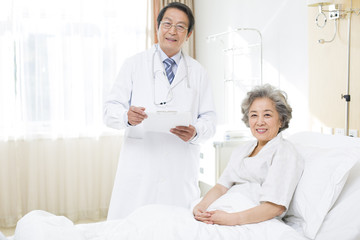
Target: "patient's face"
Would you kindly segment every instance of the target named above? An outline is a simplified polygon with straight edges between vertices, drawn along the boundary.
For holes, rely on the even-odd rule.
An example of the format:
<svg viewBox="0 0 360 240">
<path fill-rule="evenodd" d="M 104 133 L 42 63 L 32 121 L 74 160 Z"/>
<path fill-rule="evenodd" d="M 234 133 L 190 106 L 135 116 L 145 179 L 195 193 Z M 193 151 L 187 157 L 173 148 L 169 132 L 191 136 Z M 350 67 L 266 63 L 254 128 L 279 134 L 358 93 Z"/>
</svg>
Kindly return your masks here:
<svg viewBox="0 0 360 240">
<path fill-rule="evenodd" d="M 262 146 L 275 137 L 276 137 L 281 126 L 281 122 L 273 101 L 267 98 L 257 98 L 251 105 L 249 111 L 249 123 L 252 134 L 258 141 L 260 146 Z"/>
</svg>

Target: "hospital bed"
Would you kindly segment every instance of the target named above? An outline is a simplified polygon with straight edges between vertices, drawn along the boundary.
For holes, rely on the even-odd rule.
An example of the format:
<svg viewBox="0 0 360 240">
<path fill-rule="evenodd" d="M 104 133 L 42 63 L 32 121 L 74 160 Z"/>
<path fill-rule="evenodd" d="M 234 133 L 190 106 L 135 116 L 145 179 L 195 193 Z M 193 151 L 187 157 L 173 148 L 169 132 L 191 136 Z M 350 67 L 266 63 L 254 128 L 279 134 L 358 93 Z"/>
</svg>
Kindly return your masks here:
<svg viewBox="0 0 360 240">
<path fill-rule="evenodd" d="M 305 161 L 305 169 L 294 195 L 293 200 L 283 222 L 275 219 L 260 223 L 241 226 L 225 226 L 209 225 L 197 222 L 191 217 L 191 211 L 174 207 L 153 205 L 142 208 L 123 220 L 75 225 L 67 218 L 53 215 L 43 211 L 32 211 L 20 220 L 15 232 L 15 236 L 7 238 L 13 240 L 56 240 L 65 239 L 69 240 L 132 239 L 161 240 L 180 239 L 193 240 L 224 239 L 229 240 L 234 239 L 255 240 L 262 239 L 287 240 L 291 239 L 298 240 L 314 239 L 319 240 L 360 240 L 360 139 L 351 137 L 327 135 L 310 132 L 303 132 L 292 135 L 288 139 L 293 142 Z"/>
</svg>

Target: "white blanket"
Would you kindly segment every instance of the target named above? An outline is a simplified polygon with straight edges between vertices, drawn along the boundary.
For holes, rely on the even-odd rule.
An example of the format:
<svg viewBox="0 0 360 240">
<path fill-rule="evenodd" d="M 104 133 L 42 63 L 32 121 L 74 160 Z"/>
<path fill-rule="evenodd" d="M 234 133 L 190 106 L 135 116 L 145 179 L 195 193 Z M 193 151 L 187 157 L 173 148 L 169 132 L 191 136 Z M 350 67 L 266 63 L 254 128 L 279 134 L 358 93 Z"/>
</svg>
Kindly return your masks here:
<svg viewBox="0 0 360 240">
<path fill-rule="evenodd" d="M 74 225 L 69 219 L 46 212 L 42 211 L 33 211 L 23 217 L 18 223 L 15 233 L 15 240 L 123 240 L 127 239 L 136 240 L 231 240 L 257 240 L 261 239 L 272 240 L 306 240 L 293 229 L 279 220 L 274 219 L 260 223 L 237 226 L 229 226 L 211 225 L 196 221 L 193 216 L 191 210 L 178 207 L 159 205 L 149 205 L 139 209 L 126 218 L 121 220 L 101 222 L 99 223 Z M 212 209 L 221 209 L 229 212 L 240 211 L 256 205 L 256 201 L 252 200 L 257 198 L 256 193 L 256 186 L 249 185 L 245 185 L 234 188 L 216 201 L 209 207 Z M 246 195 L 242 194 L 246 191 Z"/>
</svg>

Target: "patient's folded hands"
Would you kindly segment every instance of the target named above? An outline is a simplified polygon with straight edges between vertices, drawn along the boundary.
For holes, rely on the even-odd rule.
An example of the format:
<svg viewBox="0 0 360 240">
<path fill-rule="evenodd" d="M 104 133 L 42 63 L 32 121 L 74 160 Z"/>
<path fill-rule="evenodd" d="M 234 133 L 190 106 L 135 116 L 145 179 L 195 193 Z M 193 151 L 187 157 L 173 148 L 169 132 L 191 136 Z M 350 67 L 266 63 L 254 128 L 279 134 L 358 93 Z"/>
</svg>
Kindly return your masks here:
<svg viewBox="0 0 360 240">
<path fill-rule="evenodd" d="M 196 220 L 209 224 L 214 224 L 232 226 L 237 225 L 237 217 L 235 213 L 229 213 L 224 211 L 218 210 L 214 210 L 216 211 L 206 211 L 202 213 L 196 214 L 195 217 Z"/>
<path fill-rule="evenodd" d="M 204 211 L 200 211 L 198 208 L 196 211 L 194 207 L 194 218 L 199 221 L 209 224 L 214 224 L 210 221 L 211 213 Z"/>
<path fill-rule="evenodd" d="M 199 216 L 206 212 L 207 208 L 207 206 L 203 204 L 202 203 L 201 201 L 200 203 L 199 203 L 195 206 L 194 206 L 193 210 L 193 214 L 195 217 L 196 219 L 196 216 Z"/>
</svg>

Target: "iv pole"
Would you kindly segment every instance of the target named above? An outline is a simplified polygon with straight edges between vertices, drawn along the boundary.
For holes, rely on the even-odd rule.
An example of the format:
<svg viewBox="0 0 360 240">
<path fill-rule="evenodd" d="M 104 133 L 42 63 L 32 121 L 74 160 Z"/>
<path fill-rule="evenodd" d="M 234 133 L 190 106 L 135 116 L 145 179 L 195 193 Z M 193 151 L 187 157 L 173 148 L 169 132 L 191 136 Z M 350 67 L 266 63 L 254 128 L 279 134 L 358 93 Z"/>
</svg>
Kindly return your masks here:
<svg viewBox="0 0 360 240">
<path fill-rule="evenodd" d="M 325 16 L 325 20 L 324 24 L 326 24 L 327 19 L 325 15 L 324 12 L 329 12 L 330 19 L 334 19 L 335 25 L 335 30 L 333 38 L 330 40 L 319 39 L 318 42 L 320 44 L 332 42 L 335 38 L 336 32 L 337 31 L 336 24 L 336 20 L 340 17 L 339 14 L 341 13 L 345 13 L 345 17 L 347 14 L 348 20 L 348 24 L 347 47 L 347 77 L 346 94 L 341 94 L 341 98 L 344 98 L 346 102 L 345 117 L 345 130 L 344 135 L 349 136 L 349 121 L 350 103 L 351 99 L 350 94 L 350 73 L 351 47 L 350 49 L 351 43 L 351 21 L 352 13 L 355 13 L 358 17 L 360 14 L 360 10 L 358 9 L 354 9 L 352 8 L 353 4 L 352 5 L 352 0 L 350 0 L 350 9 L 348 10 L 338 10 L 340 9 L 336 6 L 338 5 L 330 5 L 329 10 L 323 10 L 322 8 L 322 4 L 319 5 L 319 13 L 316 19 L 317 26 L 321 28 L 325 25 L 319 25 L 318 21 L 318 17 L 322 14 L 324 16 Z M 331 11 L 330 9 L 331 6 Z"/>
<path fill-rule="evenodd" d="M 254 28 L 236 28 L 235 30 L 219 33 L 211 35 L 206 38 L 208 40 L 215 39 L 220 36 L 226 35 L 234 32 L 247 31 L 254 31 L 259 35 L 260 43 L 260 85 L 264 84 L 263 83 L 263 51 L 262 36 L 261 32 L 258 29 Z"/>
<path fill-rule="evenodd" d="M 351 32 L 351 24 L 352 6 L 352 0 L 351 1 L 350 11 L 348 13 L 348 36 L 347 55 L 347 81 L 346 94 L 341 96 L 344 98 L 346 102 L 345 121 L 345 135 L 348 136 L 349 136 L 349 114 L 350 102 L 351 98 L 349 93 L 350 85 L 350 56 Z"/>
</svg>

